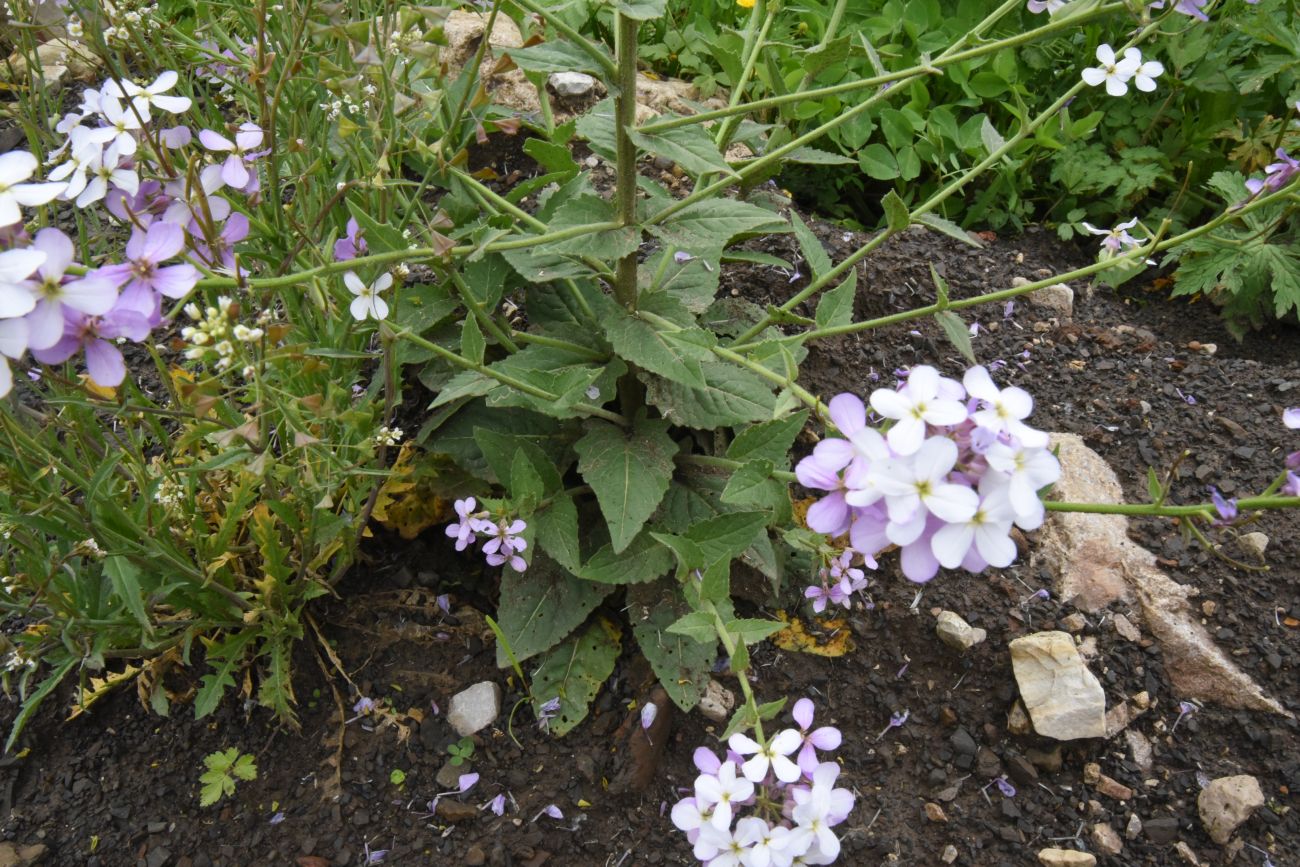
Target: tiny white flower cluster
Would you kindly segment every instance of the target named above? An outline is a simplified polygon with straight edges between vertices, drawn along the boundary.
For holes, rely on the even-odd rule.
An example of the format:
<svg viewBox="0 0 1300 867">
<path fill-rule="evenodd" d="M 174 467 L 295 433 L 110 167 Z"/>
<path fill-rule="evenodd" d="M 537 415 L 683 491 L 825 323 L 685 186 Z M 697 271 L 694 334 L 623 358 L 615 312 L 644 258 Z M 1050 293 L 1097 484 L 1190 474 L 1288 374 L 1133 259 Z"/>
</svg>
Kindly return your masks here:
<svg viewBox="0 0 1300 867">
<path fill-rule="evenodd" d="M 23 668 L 34 669 L 37 667 L 37 659 L 27 656 L 20 649 L 15 649 L 6 655 L 4 661 L 4 666 L 5 670 L 10 672 L 19 670 Z"/>
<path fill-rule="evenodd" d="M 404 431 L 399 427 L 390 427 L 386 425 L 380 427 L 373 437 L 377 446 L 394 446 L 399 444 L 404 437 Z"/>
<path fill-rule="evenodd" d="M 109 4 L 103 7 L 110 12 L 110 20 L 112 24 L 103 31 L 103 36 L 106 41 L 124 41 L 128 39 L 132 29 L 137 29 L 144 23 L 158 20 L 160 13 L 158 4 L 142 5 L 137 8 L 128 8 L 124 4 L 120 4 L 115 8 Z"/>
<path fill-rule="evenodd" d="M 236 342 L 253 343 L 261 339 L 265 333 L 261 327 L 249 327 L 241 323 L 231 323 L 237 312 L 234 300 L 227 296 L 219 296 L 217 306 L 202 308 L 192 302 L 184 306 L 184 313 L 198 325 L 181 328 L 181 337 L 192 345 L 183 352 L 186 358 L 193 361 L 200 361 L 215 353 L 217 359 L 213 365 L 215 370 L 224 371 L 233 365 L 236 349 Z"/>
</svg>

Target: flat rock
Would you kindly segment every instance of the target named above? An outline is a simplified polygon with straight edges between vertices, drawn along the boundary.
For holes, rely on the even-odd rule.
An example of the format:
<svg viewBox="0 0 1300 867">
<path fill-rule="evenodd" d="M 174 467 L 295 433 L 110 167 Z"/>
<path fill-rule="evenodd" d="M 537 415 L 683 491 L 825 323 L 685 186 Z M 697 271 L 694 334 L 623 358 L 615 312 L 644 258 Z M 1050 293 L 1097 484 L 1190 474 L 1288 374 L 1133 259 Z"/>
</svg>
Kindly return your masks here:
<svg viewBox="0 0 1300 867">
<path fill-rule="evenodd" d="M 1104 690 L 1098 680 L 1088 669 L 1068 632 L 1053 631 L 1036 633 L 1011 641 L 1010 648 L 1014 674 L 1026 710 L 1037 734 L 1059 740 L 1102 737 L 1106 730 L 1106 711 Z"/>
<path fill-rule="evenodd" d="M 944 849 L 941 854 L 940 859 L 944 864 L 952 864 L 957 860 L 959 853 L 956 847 L 949 843 Z"/>
<path fill-rule="evenodd" d="M 724 723 L 729 719 L 731 711 L 734 707 L 736 699 L 734 693 L 714 679 L 710 679 L 707 684 L 698 706 L 701 712 L 709 719 L 715 722 Z"/>
<path fill-rule="evenodd" d="M 1155 555 L 1128 539 L 1128 523 L 1125 516 L 1052 511 L 1043 527 L 1034 561 L 1056 576 L 1056 596 L 1087 612 L 1098 613 L 1116 601 L 1140 612 L 1147 631 L 1161 646 L 1163 662 L 1175 694 L 1232 707 L 1266 711 L 1291 716 L 1221 650 L 1193 612 L 1188 600 L 1196 590 L 1176 583 L 1158 567 Z M 1065 502 L 1123 503 L 1121 484 L 1105 460 L 1074 434 L 1052 434 L 1052 448 L 1057 449 L 1063 475 L 1053 488 L 1052 497 Z"/>
<path fill-rule="evenodd" d="M 42 843 L 30 844 L 21 846 L 12 842 L 0 842 L 0 867 L 28 867 L 42 863 L 48 851 L 47 846 Z"/>
<path fill-rule="evenodd" d="M 1089 833 L 1089 839 L 1095 849 L 1102 854 L 1113 856 L 1120 854 L 1123 849 L 1123 843 L 1119 835 L 1112 826 L 1106 823 L 1096 823 L 1091 826 Z"/>
<path fill-rule="evenodd" d="M 984 641 L 986 637 L 986 631 L 981 628 L 972 627 L 959 615 L 952 611 L 944 610 L 939 613 L 936 624 L 936 634 L 943 643 L 959 652 L 963 652 L 971 647 Z"/>
<path fill-rule="evenodd" d="M 1037 853 L 1038 860 L 1043 867 L 1091 867 L 1097 863 L 1096 857 L 1089 853 L 1072 850 L 1052 848 L 1046 848 Z"/>
<path fill-rule="evenodd" d="M 1265 803 L 1264 795 L 1257 779 L 1249 774 L 1214 779 L 1203 788 L 1198 798 L 1198 809 L 1201 820 L 1210 836 L 1220 846 L 1227 844 L 1234 831 L 1251 816 L 1253 812 Z"/>
<path fill-rule="evenodd" d="M 1179 820 L 1175 817 L 1161 817 L 1148 820 L 1142 826 L 1146 836 L 1151 842 L 1158 844 L 1168 844 L 1177 839 L 1179 832 Z"/>
<path fill-rule="evenodd" d="M 594 94 L 597 88 L 597 79 L 587 74 L 579 72 L 555 72 L 548 77 L 548 86 L 559 96 L 569 98 L 579 98 Z"/>
<path fill-rule="evenodd" d="M 465 737 L 480 731 L 493 723 L 500 713 L 502 694 L 501 686 L 491 681 L 481 681 L 452 696 L 447 714 L 447 721 L 458 734 Z"/>
<path fill-rule="evenodd" d="M 1261 532 L 1252 532 L 1241 535 L 1236 541 L 1242 551 L 1262 561 L 1270 541 L 1269 537 Z"/>
<path fill-rule="evenodd" d="M 1135 763 L 1142 771 L 1149 771 L 1153 764 L 1153 751 L 1151 743 L 1144 734 L 1136 729 L 1126 729 L 1124 735 Z"/>
</svg>

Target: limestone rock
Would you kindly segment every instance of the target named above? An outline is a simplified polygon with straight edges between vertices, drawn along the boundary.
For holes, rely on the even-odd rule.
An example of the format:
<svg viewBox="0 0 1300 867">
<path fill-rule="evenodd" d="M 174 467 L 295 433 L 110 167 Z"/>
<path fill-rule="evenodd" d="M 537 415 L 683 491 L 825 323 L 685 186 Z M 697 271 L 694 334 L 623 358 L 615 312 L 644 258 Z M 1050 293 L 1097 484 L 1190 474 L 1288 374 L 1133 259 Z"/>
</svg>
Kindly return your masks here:
<svg viewBox="0 0 1300 867">
<path fill-rule="evenodd" d="M 597 89 L 597 81 L 594 77 L 584 73 L 576 72 L 555 72 L 548 77 L 548 86 L 559 96 L 569 98 L 580 98 L 595 94 Z"/>
<path fill-rule="evenodd" d="M 940 859 L 944 864 L 951 864 L 955 862 L 959 856 L 959 852 L 956 847 L 951 844 L 946 846 L 941 854 Z"/>
<path fill-rule="evenodd" d="M 1215 779 L 1203 788 L 1198 798 L 1198 809 L 1201 820 L 1210 836 L 1218 845 L 1225 845 L 1239 826 L 1247 820 L 1256 809 L 1264 805 L 1265 799 L 1257 778 L 1248 774 Z"/>
<path fill-rule="evenodd" d="M 1193 867 L 1199 867 L 1200 862 L 1196 854 L 1185 841 L 1180 841 L 1174 845 L 1175 850 L 1182 858 L 1185 862 Z"/>
<path fill-rule="evenodd" d="M 963 652 L 971 647 L 984 641 L 986 637 L 986 631 L 981 628 L 972 627 L 962 618 L 957 614 L 951 611 L 944 610 L 939 613 L 936 624 L 936 633 L 942 642 L 956 650 Z"/>
<path fill-rule="evenodd" d="M 1026 296 L 1027 302 L 1032 306 L 1037 307 L 1065 322 L 1071 320 L 1073 315 L 1074 291 L 1067 285 L 1058 283 L 1033 291 Z M 1013 278 L 1012 284 L 1022 286 L 1032 282 L 1024 278 Z"/>
<path fill-rule="evenodd" d="M 1172 580 L 1158 568 L 1155 555 L 1132 542 L 1127 536 L 1127 518 L 1117 515 L 1052 512 L 1044 526 L 1036 559 L 1057 577 L 1057 597 L 1094 614 L 1116 601 L 1138 609 L 1149 633 L 1161 645 L 1165 667 L 1176 694 L 1224 705 L 1290 715 L 1220 649 L 1192 611 L 1188 600 L 1194 591 Z M 1058 448 L 1062 474 L 1053 491 L 1053 497 L 1062 501 L 1122 503 L 1122 489 L 1113 471 L 1100 456 L 1074 434 L 1052 434 L 1052 448 Z"/>
<path fill-rule="evenodd" d="M 934 802 L 927 802 L 924 806 L 925 813 L 930 822 L 945 823 L 949 821 L 943 808 L 938 804 Z"/>
<path fill-rule="evenodd" d="M 1117 633 L 1122 637 L 1131 642 L 1138 642 L 1141 637 L 1140 630 L 1123 614 L 1116 614 L 1113 620 L 1113 624 Z"/>
<path fill-rule="evenodd" d="M 1149 771 L 1153 765 L 1153 749 L 1151 743 L 1142 732 L 1136 729 L 1125 729 L 1124 735 L 1135 763 L 1141 771 Z"/>
<path fill-rule="evenodd" d="M 450 702 L 446 720 L 458 734 L 465 737 L 480 731 L 493 723 L 497 718 L 500 712 L 502 693 L 501 687 L 493 681 L 484 681 L 475 684 L 453 696 Z"/>
<path fill-rule="evenodd" d="M 38 843 L 20 846 L 11 842 L 0 842 L 0 867 L 31 867 L 43 862 L 49 848 L 44 843 Z"/>
<path fill-rule="evenodd" d="M 1103 854 L 1114 856 L 1119 854 L 1123 849 L 1123 843 L 1118 834 L 1113 827 L 1105 823 L 1097 823 L 1092 825 L 1089 834 L 1089 838 L 1094 847 Z"/>
<path fill-rule="evenodd" d="M 1093 867 L 1097 862 L 1096 857 L 1089 853 L 1071 850 L 1052 848 L 1040 850 L 1037 856 L 1040 863 L 1044 867 Z"/>
<path fill-rule="evenodd" d="M 1236 541 L 1242 551 L 1262 561 L 1270 541 L 1269 537 L 1261 532 L 1252 532 L 1241 535 Z"/>
<path fill-rule="evenodd" d="M 1142 831 L 1142 822 L 1139 816 L 1135 813 L 1130 815 L 1126 825 L 1125 835 L 1128 840 L 1135 840 Z"/>
<path fill-rule="evenodd" d="M 1007 730 L 1014 735 L 1027 735 L 1033 732 L 1032 724 L 1021 701 L 1017 700 L 1009 711 L 1007 719 Z"/>
<path fill-rule="evenodd" d="M 1010 648 L 1014 675 L 1020 690 L 1021 698 L 1038 734 L 1058 740 L 1103 737 L 1106 729 L 1105 693 L 1096 677 L 1089 671 L 1068 633 L 1057 631 L 1036 633 L 1011 641 Z"/>
<path fill-rule="evenodd" d="M 702 713 L 709 719 L 718 723 L 725 723 L 728 719 L 736 701 L 735 695 L 716 680 L 710 679 L 700 700 L 699 707 Z"/>
</svg>

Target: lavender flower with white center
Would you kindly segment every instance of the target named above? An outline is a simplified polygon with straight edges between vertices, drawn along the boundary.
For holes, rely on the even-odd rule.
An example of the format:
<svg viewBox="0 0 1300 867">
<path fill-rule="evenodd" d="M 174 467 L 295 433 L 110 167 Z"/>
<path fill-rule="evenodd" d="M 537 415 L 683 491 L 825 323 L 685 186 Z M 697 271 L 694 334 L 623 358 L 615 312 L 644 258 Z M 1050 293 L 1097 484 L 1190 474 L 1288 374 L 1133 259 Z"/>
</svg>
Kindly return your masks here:
<svg viewBox="0 0 1300 867">
<path fill-rule="evenodd" d="M 204 174 L 210 174 L 219 177 L 222 183 L 238 190 L 246 190 L 250 182 L 250 173 L 245 164 L 253 161 L 260 154 L 255 151 L 261 146 L 265 134 L 257 124 L 246 122 L 241 124 L 233 142 L 214 130 L 204 129 L 199 132 L 199 141 L 209 150 L 217 152 L 230 152 L 222 164 L 204 169 Z"/>
<path fill-rule="evenodd" d="M 1212 502 L 1219 517 L 1213 521 L 1215 526 L 1227 526 L 1238 518 L 1238 510 L 1236 498 L 1225 499 L 1215 486 L 1209 486 Z"/>
<path fill-rule="evenodd" d="M 1034 14 L 1040 14 L 1045 11 L 1051 14 L 1064 7 L 1066 0 L 1028 0 L 1027 5 L 1028 10 Z"/>
<path fill-rule="evenodd" d="M 132 197 L 138 193 L 140 185 L 139 175 L 131 165 L 124 165 L 117 149 L 116 144 L 91 156 L 86 168 L 86 184 L 77 195 L 75 201 L 77 207 L 83 208 L 107 197 L 111 191 L 117 190 Z"/>
<path fill-rule="evenodd" d="M 97 385 L 116 388 L 125 379 L 126 369 L 122 354 L 115 344 L 119 337 L 139 343 L 148 336 L 151 326 L 146 317 L 124 305 L 120 298 L 118 303 L 104 316 L 90 317 L 65 306 L 62 311 L 65 323 L 64 336 L 48 349 L 31 349 L 31 355 L 43 364 L 58 364 L 66 361 L 79 351 L 84 350 L 88 375 Z"/>
<path fill-rule="evenodd" d="M 483 532 L 491 536 L 484 544 L 482 549 L 488 564 L 495 567 L 508 563 L 516 572 L 524 572 L 528 564 L 517 554 L 527 548 L 527 542 L 519 536 L 526 530 L 527 524 L 522 520 L 516 519 L 508 524 L 505 520 L 484 528 Z"/>
<path fill-rule="evenodd" d="M 471 543 L 477 539 L 477 534 L 492 526 L 490 522 L 485 520 L 487 512 L 476 512 L 477 503 L 474 497 L 463 498 L 454 502 L 454 509 L 460 521 L 447 526 L 445 531 L 447 536 L 456 539 L 455 550 L 464 551 Z"/>
<path fill-rule="evenodd" d="M 963 522 L 971 520 L 979 504 L 979 497 L 969 487 L 947 481 L 959 456 L 956 444 L 946 437 L 935 436 L 927 438 L 910 460 L 899 459 L 890 462 L 882 469 L 879 485 L 885 496 L 890 522 L 886 531 L 892 543 L 903 546 L 913 542 L 924 530 L 927 512 L 946 522 Z M 854 496 L 851 491 L 847 498 L 851 504 Z"/>
<path fill-rule="evenodd" d="M 63 183 L 26 183 L 38 166 L 38 159 L 28 151 L 12 151 L 0 155 L 0 229 L 22 221 L 20 206 L 34 207 L 48 203 L 60 194 L 67 186 Z"/>
<path fill-rule="evenodd" d="M 1193 17 L 1202 22 L 1208 22 L 1209 18 L 1202 10 L 1210 0 L 1177 0 L 1174 6 L 1174 11 Z M 1165 6 L 1165 0 L 1156 0 L 1150 3 L 1150 8 L 1162 10 Z M 1251 3 L 1258 2 L 1258 0 L 1246 0 Z"/>
<path fill-rule="evenodd" d="M 1122 59 L 1117 59 L 1111 45 L 1103 43 L 1096 48 L 1096 56 L 1100 66 L 1083 69 L 1082 80 L 1091 86 L 1097 86 L 1104 83 L 1108 94 L 1114 97 L 1122 96 L 1128 92 L 1127 82 L 1132 78 L 1140 64 L 1140 59 L 1135 59 L 1127 55 Z"/>
<path fill-rule="evenodd" d="M 135 110 L 145 122 L 149 122 L 151 106 L 173 114 L 185 112 L 191 107 L 192 102 L 188 97 L 163 95 L 177 84 L 179 77 L 177 72 L 169 70 L 163 72 L 149 85 L 143 87 L 125 78 L 121 82 L 110 80 L 105 83 L 100 93 L 119 99 L 129 99 Z"/>
<path fill-rule="evenodd" d="M 361 229 L 355 218 L 349 218 L 346 227 L 346 233 L 344 237 L 336 240 L 334 247 L 334 255 L 335 261 L 344 261 L 354 259 L 359 255 L 363 255 L 368 251 L 368 246 Z"/>
<path fill-rule="evenodd" d="M 176 299 L 182 298 L 190 292 L 198 281 L 199 273 L 194 266 L 187 264 L 163 266 L 163 263 L 179 254 L 185 247 L 184 231 L 179 225 L 156 219 L 143 230 L 136 228 L 126 246 L 126 263 L 106 266 L 88 275 L 88 279 L 103 280 L 122 289 L 121 303 L 149 318 L 152 326 L 159 321 L 160 296 Z"/>
<path fill-rule="evenodd" d="M 733 760 L 722 763 L 715 775 L 703 774 L 695 780 L 695 794 L 697 803 L 703 808 L 707 806 L 714 809 L 708 825 L 719 830 L 724 830 L 730 827 L 733 816 L 733 804 L 747 801 L 754 793 L 754 783 L 745 776 L 737 776 L 737 765 Z"/>
<path fill-rule="evenodd" d="M 382 273 L 369 287 L 352 271 L 346 271 L 343 276 L 344 285 L 355 297 L 350 306 L 351 315 L 359 322 L 373 317 L 376 321 L 385 319 L 389 312 L 388 304 L 378 295 L 392 286 L 393 278 L 390 272 Z"/>
<path fill-rule="evenodd" d="M 1013 562 L 1016 554 L 1016 546 L 1010 535 L 1015 515 L 1008 496 L 1009 487 L 990 476 L 986 476 L 981 485 L 981 497 L 978 508 L 967 522 L 949 522 L 935 532 L 931 540 L 931 548 L 935 557 L 944 568 L 953 569 L 963 564 L 973 554 L 978 557 L 976 573 L 986 567 L 1005 568 Z"/>
<path fill-rule="evenodd" d="M 539 729 L 545 731 L 549 731 L 549 721 L 559 713 L 561 701 L 558 696 L 548 700 L 538 707 L 537 712 L 537 720 Z"/>
<path fill-rule="evenodd" d="M 984 455 L 990 467 L 1008 476 L 1009 488 L 1009 501 L 1016 515 L 1016 524 L 1026 530 L 1035 529 L 1042 524 L 1044 508 L 1038 496 L 1039 490 L 1056 482 L 1060 477 L 1060 463 L 1050 451 L 1040 448 L 1027 448 L 1020 444 L 1012 445 L 1000 442 L 991 446 Z"/>
<path fill-rule="evenodd" d="M 815 712 L 814 702 L 804 696 L 795 703 L 792 713 L 795 721 L 798 725 L 802 740 L 797 762 L 802 773 L 809 779 L 820 763 L 816 754 L 817 750 L 827 751 L 837 749 L 842 741 L 842 735 L 839 729 L 831 726 L 823 726 L 816 729 L 812 728 Z"/>
<path fill-rule="evenodd" d="M 46 253 L 46 259 L 36 270 L 33 292 L 38 300 L 35 307 L 27 316 L 30 347 L 36 349 L 48 349 L 62 338 L 65 324 L 62 312 L 64 305 L 88 315 L 95 316 L 107 313 L 116 303 L 118 294 L 112 286 L 101 281 L 74 279 L 65 282 L 65 272 L 73 262 L 74 248 L 72 241 L 61 231 L 52 227 L 39 230 L 30 248 Z"/>
<path fill-rule="evenodd" d="M 68 152 L 67 159 L 49 172 L 50 181 L 66 181 L 66 187 L 59 195 L 66 200 L 76 200 L 85 188 L 89 179 L 88 174 L 100 163 L 104 146 L 93 138 L 91 129 L 79 125 L 72 128 L 63 149 L 49 156 L 51 160 L 66 148 Z"/>
<path fill-rule="evenodd" d="M 870 401 L 872 408 L 883 417 L 896 420 L 887 435 L 888 444 L 896 454 L 904 456 L 912 455 L 920 449 L 925 438 L 925 425 L 946 426 L 959 424 L 967 418 L 966 410 L 959 401 L 940 397 L 941 377 L 936 369 L 920 364 L 911 370 L 905 386 L 900 390 L 878 389 L 872 392 Z"/>
<path fill-rule="evenodd" d="M 506 807 L 506 797 L 505 793 L 499 793 L 484 806 L 488 809 L 495 815 L 499 817 L 503 815 Z"/>
</svg>

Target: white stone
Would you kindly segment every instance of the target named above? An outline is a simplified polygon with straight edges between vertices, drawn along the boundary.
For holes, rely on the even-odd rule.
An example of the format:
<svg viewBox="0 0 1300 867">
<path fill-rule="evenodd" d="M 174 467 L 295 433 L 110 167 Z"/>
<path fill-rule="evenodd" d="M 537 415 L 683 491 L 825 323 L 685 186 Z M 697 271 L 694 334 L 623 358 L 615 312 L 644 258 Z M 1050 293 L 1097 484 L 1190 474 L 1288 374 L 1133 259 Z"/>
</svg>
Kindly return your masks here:
<svg viewBox="0 0 1300 867">
<path fill-rule="evenodd" d="M 1126 824 L 1125 835 L 1127 839 L 1132 840 L 1136 839 L 1141 834 L 1142 828 L 1142 824 L 1141 820 L 1137 814 L 1133 812 L 1130 816 Z"/>
<path fill-rule="evenodd" d="M 1153 751 L 1151 743 L 1142 732 L 1137 729 L 1125 729 L 1124 734 L 1135 764 L 1143 771 L 1149 771 L 1153 764 Z"/>
<path fill-rule="evenodd" d="M 1096 823 L 1091 827 L 1089 838 L 1094 847 L 1103 854 L 1112 856 L 1117 855 L 1123 850 L 1123 843 L 1116 831 L 1108 823 Z"/>
<path fill-rule="evenodd" d="M 1116 632 L 1122 637 L 1131 642 L 1138 642 L 1141 637 L 1140 630 L 1130 621 L 1128 617 L 1121 613 L 1115 615 L 1113 622 Z"/>
<path fill-rule="evenodd" d="M 1014 640 L 1010 646 L 1013 669 L 1024 705 L 1038 734 L 1060 740 L 1102 737 L 1106 731 L 1106 707 L 1104 690 L 1097 679 L 1086 666 L 1069 634 L 1061 631 L 1037 633 Z"/>
<path fill-rule="evenodd" d="M 957 614 L 951 611 L 944 610 L 938 614 L 936 626 L 936 632 L 941 641 L 953 649 L 963 652 L 971 647 L 984 641 L 986 637 L 986 631 L 981 628 L 972 627 L 962 618 Z"/>
<path fill-rule="evenodd" d="M 1257 778 L 1248 774 L 1215 779 L 1203 788 L 1198 798 L 1198 809 L 1201 820 L 1210 836 L 1218 845 L 1225 845 L 1239 826 L 1247 820 L 1256 809 L 1264 805 L 1265 799 Z"/>
<path fill-rule="evenodd" d="M 596 90 L 597 80 L 588 74 L 577 72 L 557 72 L 551 74 L 548 79 L 549 86 L 559 96 L 571 98 L 579 98 L 593 94 Z"/>
<path fill-rule="evenodd" d="M 940 857 L 941 861 L 945 864 L 952 864 L 957 860 L 959 853 L 956 847 L 950 844 L 944 848 Z"/>
<path fill-rule="evenodd" d="M 705 691 L 699 702 L 699 707 L 702 713 L 709 719 L 718 723 L 725 723 L 728 719 L 736 701 L 735 695 L 716 680 L 710 679 L 707 684 Z"/>
<path fill-rule="evenodd" d="M 1052 848 L 1040 850 L 1037 856 L 1040 863 L 1045 867 L 1093 867 L 1097 862 L 1096 857 L 1089 853 L 1072 850 Z"/>
<path fill-rule="evenodd" d="M 452 697 L 447 714 L 447 721 L 460 736 L 467 737 L 491 725 L 497 718 L 500 712 L 502 696 L 501 686 L 491 681 L 483 681 L 475 684 L 460 692 Z"/>
<path fill-rule="evenodd" d="M 1063 322 L 1072 319 L 1073 314 L 1074 292 L 1070 287 L 1064 284 L 1055 284 L 1036 290 L 1029 294 L 1027 299 L 1030 304 L 1041 308 L 1050 312 Z"/>
<path fill-rule="evenodd" d="M 1269 537 L 1261 532 L 1252 532 L 1241 535 L 1237 540 L 1238 545 L 1244 552 L 1262 560 L 1264 556 L 1270 541 Z"/>
<path fill-rule="evenodd" d="M 1052 511 L 1041 532 L 1035 561 L 1056 575 L 1057 597 L 1091 613 L 1099 613 L 1113 602 L 1120 602 L 1140 612 L 1148 632 L 1161 647 L 1166 672 L 1177 695 L 1230 706 L 1290 715 L 1224 653 L 1191 610 L 1188 600 L 1195 592 L 1194 588 L 1178 584 L 1157 567 L 1156 556 L 1128 539 L 1128 522 L 1125 516 Z M 1121 486 L 1112 469 L 1075 434 L 1053 434 L 1051 448 L 1058 449 L 1062 474 L 1051 495 L 1062 502 L 1123 503 Z"/>
</svg>

